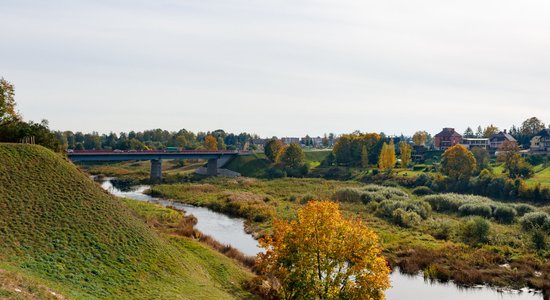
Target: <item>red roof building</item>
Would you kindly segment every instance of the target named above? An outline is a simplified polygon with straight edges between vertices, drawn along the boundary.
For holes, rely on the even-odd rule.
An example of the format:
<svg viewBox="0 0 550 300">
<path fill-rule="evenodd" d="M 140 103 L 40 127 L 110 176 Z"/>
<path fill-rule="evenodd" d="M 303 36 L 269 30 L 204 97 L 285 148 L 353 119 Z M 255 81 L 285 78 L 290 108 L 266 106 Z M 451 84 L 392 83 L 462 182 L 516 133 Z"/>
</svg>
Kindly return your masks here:
<svg viewBox="0 0 550 300">
<path fill-rule="evenodd" d="M 443 128 L 443 130 L 439 133 L 434 136 L 434 145 L 436 150 L 445 150 L 455 145 L 460 143 L 462 140 L 462 136 L 453 129 L 455 128 Z"/>
</svg>

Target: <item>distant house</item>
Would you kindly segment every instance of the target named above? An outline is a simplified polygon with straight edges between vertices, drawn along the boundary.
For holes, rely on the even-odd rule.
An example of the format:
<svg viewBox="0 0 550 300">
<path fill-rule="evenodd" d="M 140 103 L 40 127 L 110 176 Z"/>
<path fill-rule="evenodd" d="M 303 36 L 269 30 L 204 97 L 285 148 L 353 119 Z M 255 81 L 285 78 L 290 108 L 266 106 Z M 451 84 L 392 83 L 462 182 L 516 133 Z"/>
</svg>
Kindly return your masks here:
<svg viewBox="0 0 550 300">
<path fill-rule="evenodd" d="M 300 144 L 300 138 L 296 137 L 285 137 L 281 138 L 281 140 L 284 144 L 290 145 L 288 144 Z"/>
<path fill-rule="evenodd" d="M 462 140 L 462 136 L 453 129 L 455 128 L 443 128 L 443 130 L 439 133 L 434 136 L 434 145 L 436 150 L 445 150 L 460 143 Z"/>
<path fill-rule="evenodd" d="M 502 144 L 506 141 L 517 143 L 516 139 L 504 130 L 496 134 L 493 134 L 490 138 L 490 149 L 495 151 L 499 149 Z"/>
<path fill-rule="evenodd" d="M 259 138 L 257 139 L 253 139 L 252 142 L 252 146 L 253 144 L 256 148 L 257 149 L 263 151 L 264 148 L 266 143 L 270 140 L 268 139 L 263 139 Z"/>
<path fill-rule="evenodd" d="M 539 132 L 536 136 L 531 139 L 531 142 L 530 151 L 537 152 L 550 152 L 550 129 L 543 129 L 543 130 Z"/>
<path fill-rule="evenodd" d="M 463 138 L 461 142 L 461 144 L 465 146 L 468 149 L 472 149 L 473 147 L 477 147 L 489 150 L 490 146 L 490 142 L 489 138 Z"/>
</svg>

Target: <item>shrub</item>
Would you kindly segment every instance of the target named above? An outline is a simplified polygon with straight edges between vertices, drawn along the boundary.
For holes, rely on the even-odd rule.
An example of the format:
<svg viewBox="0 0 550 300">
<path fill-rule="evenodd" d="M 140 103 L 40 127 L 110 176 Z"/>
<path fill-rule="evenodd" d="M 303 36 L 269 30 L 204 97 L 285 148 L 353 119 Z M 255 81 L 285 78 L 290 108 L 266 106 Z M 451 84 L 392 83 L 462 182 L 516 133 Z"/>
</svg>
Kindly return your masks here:
<svg viewBox="0 0 550 300">
<path fill-rule="evenodd" d="M 415 182 L 415 186 L 431 186 L 432 181 L 429 175 L 423 173 L 416 177 Z"/>
<path fill-rule="evenodd" d="M 416 212 L 412 211 L 406 211 L 401 208 L 398 208 L 392 212 L 392 222 L 400 226 L 405 227 L 412 227 L 416 226 L 420 223 L 422 219 Z"/>
<path fill-rule="evenodd" d="M 356 188 L 343 188 L 336 191 L 332 196 L 333 200 L 345 202 L 362 202 L 366 204 L 373 201 L 379 202 L 385 200 L 389 199 L 398 200 L 403 200 L 408 198 L 408 194 L 401 190 L 397 188 L 387 187 L 376 185 L 368 185 L 362 189 Z"/>
<path fill-rule="evenodd" d="M 526 204 L 515 204 L 513 207 L 516 209 L 517 215 L 521 217 L 522 216 L 528 213 L 533 212 L 537 209 L 534 206 Z"/>
<path fill-rule="evenodd" d="M 462 216 L 480 216 L 486 218 L 490 218 L 492 214 L 492 210 L 490 205 L 479 203 L 467 203 L 462 205 L 461 205 L 458 210 L 459 214 Z"/>
<path fill-rule="evenodd" d="M 530 230 L 538 228 L 547 229 L 545 230 L 550 230 L 550 216 L 549 214 L 545 212 L 540 211 L 538 212 L 533 212 L 525 214 L 520 220 L 520 223 L 523 229 L 527 231 Z"/>
<path fill-rule="evenodd" d="M 440 212 L 444 212 L 457 213 L 462 205 L 467 204 L 478 203 L 489 204 L 493 202 L 491 199 L 485 197 L 470 195 L 463 195 L 452 193 L 443 194 L 431 195 L 424 197 L 424 200 L 428 202 L 431 206 L 433 210 Z"/>
<path fill-rule="evenodd" d="M 444 240 L 448 240 L 451 235 L 453 226 L 452 222 L 446 219 L 441 219 L 443 220 L 437 220 L 433 221 L 430 225 L 430 234 L 437 239 Z"/>
<path fill-rule="evenodd" d="M 360 190 L 356 188 L 343 188 L 338 190 L 334 193 L 333 198 L 335 200 L 343 202 L 361 202 L 362 200 L 362 196 L 363 192 Z"/>
<path fill-rule="evenodd" d="M 473 217 L 461 225 L 460 234 L 464 242 L 471 245 L 476 245 L 486 243 L 488 242 L 489 235 L 491 226 L 490 222 L 480 217 Z"/>
<path fill-rule="evenodd" d="M 382 185 L 386 187 L 395 187 L 395 188 L 399 187 L 399 184 L 395 181 L 391 180 L 387 180 L 383 182 Z"/>
<path fill-rule="evenodd" d="M 531 241 L 535 249 L 540 251 L 541 250 L 546 250 L 548 248 L 546 234 L 543 229 L 537 228 L 535 229 L 534 229 L 532 234 L 531 237 Z"/>
<path fill-rule="evenodd" d="M 494 211 L 493 215 L 496 220 L 501 223 L 509 224 L 513 223 L 514 219 L 517 215 L 517 211 L 513 207 L 507 206 L 498 206 Z"/>
<path fill-rule="evenodd" d="M 305 194 L 302 198 L 300 202 L 301 204 L 305 204 L 315 199 L 315 198 L 316 197 L 311 194 Z"/>
<path fill-rule="evenodd" d="M 281 169 L 276 167 L 272 167 L 267 170 L 267 177 L 271 179 L 282 178 L 286 177 L 287 175 L 285 171 Z"/>
<path fill-rule="evenodd" d="M 430 195 L 434 193 L 429 187 L 425 186 L 418 186 L 412 190 L 412 194 L 419 196 L 423 196 Z"/>
<path fill-rule="evenodd" d="M 423 219 L 428 218 L 431 213 L 431 208 L 425 203 L 421 201 L 414 201 L 410 200 L 406 201 L 384 200 L 377 206 L 375 213 L 378 217 L 384 218 L 388 220 L 392 220 L 394 216 L 394 210 L 401 209 L 407 212 L 414 212 Z"/>
</svg>

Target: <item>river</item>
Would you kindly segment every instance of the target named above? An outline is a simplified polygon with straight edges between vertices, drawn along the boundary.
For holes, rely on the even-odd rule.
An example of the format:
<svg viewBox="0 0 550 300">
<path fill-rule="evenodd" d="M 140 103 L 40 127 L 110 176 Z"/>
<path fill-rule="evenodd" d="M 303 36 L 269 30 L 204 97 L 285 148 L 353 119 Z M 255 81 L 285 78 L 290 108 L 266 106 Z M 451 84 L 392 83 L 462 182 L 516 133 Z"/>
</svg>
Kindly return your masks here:
<svg viewBox="0 0 550 300">
<path fill-rule="evenodd" d="M 150 187 L 143 185 L 133 187 L 128 191 L 123 191 L 115 187 L 109 179 L 105 179 L 100 183 L 103 188 L 116 196 L 129 198 L 141 201 L 156 203 L 165 206 L 172 206 L 196 217 L 198 221 L 195 227 L 203 233 L 211 236 L 222 243 L 230 245 L 247 255 L 253 256 L 262 250 L 252 236 L 244 231 L 244 220 L 239 218 L 232 218 L 206 208 L 189 205 L 153 197 L 142 193 Z M 451 283 L 430 282 L 425 280 L 421 275 L 411 276 L 395 271 L 390 275 L 392 287 L 386 291 L 387 300 L 400 300 L 404 299 L 415 300 L 462 300 L 466 299 L 471 300 L 543 300 L 542 294 L 529 291 L 500 291 L 484 286 L 473 288 L 463 288 Z"/>
</svg>

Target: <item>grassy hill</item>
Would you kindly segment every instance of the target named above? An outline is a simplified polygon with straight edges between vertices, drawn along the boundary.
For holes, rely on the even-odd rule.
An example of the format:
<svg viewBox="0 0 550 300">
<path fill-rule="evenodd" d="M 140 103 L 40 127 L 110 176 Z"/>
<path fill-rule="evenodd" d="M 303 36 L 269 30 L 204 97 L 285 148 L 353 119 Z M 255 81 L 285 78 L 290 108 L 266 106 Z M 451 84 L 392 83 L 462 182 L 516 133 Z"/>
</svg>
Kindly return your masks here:
<svg viewBox="0 0 550 300">
<path fill-rule="evenodd" d="M 18 294 L 12 297 L 15 283 L 7 281 L 14 276 L 1 276 L 7 272 L 21 276 L 21 283 L 30 282 L 29 286 L 47 286 L 46 292 L 33 287 L 29 289 L 48 294 L 48 288 L 69 298 L 213 299 L 249 298 L 249 294 L 242 290 L 241 283 L 253 276 L 229 259 L 190 239 L 169 237 L 150 228 L 123 202 L 106 193 L 85 174 L 53 152 L 39 146 L 28 145 L 0 144 L 0 297 L 18 298 Z"/>
</svg>

